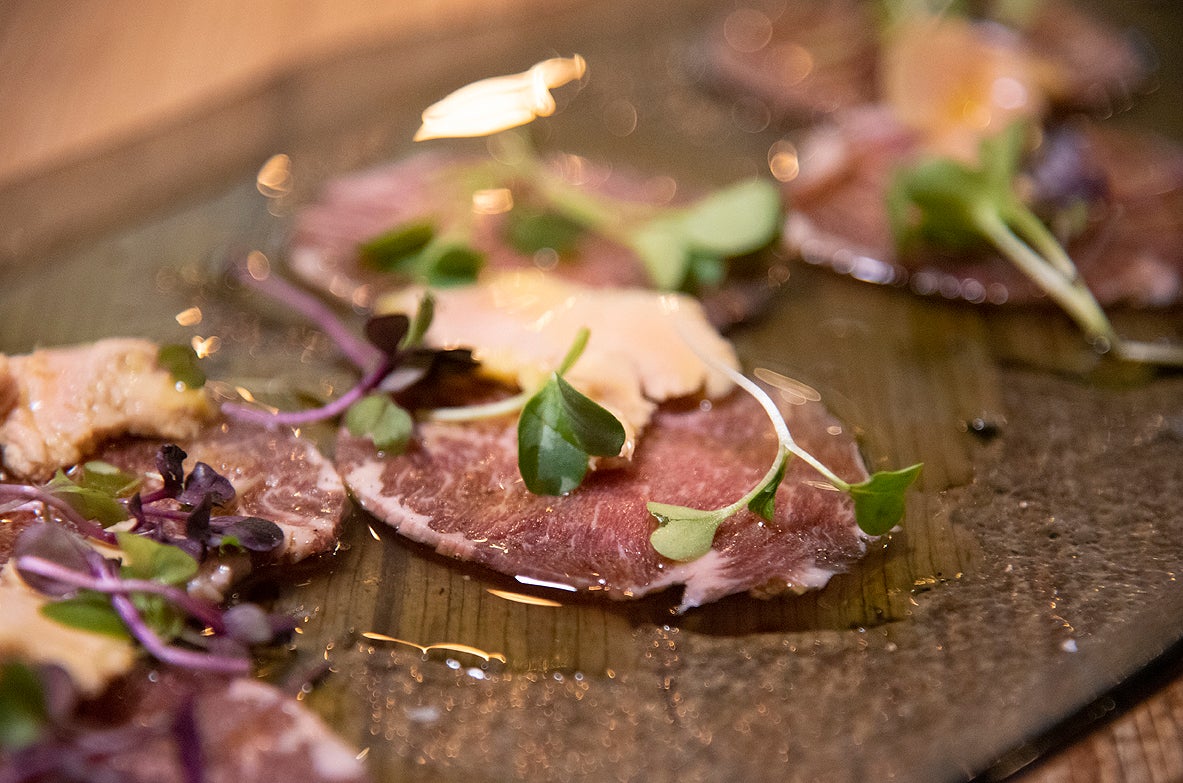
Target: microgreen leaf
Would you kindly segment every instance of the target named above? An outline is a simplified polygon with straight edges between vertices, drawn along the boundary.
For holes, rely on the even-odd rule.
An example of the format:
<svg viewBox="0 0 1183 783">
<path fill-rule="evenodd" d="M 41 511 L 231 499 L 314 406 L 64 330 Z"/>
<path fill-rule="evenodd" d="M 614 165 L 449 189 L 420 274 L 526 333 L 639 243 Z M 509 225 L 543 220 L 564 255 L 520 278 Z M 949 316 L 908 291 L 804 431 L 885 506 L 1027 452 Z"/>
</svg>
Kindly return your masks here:
<svg viewBox="0 0 1183 783">
<path fill-rule="evenodd" d="M 660 524 L 650 535 L 651 546 L 661 555 L 674 561 L 687 561 L 697 559 L 710 551 L 717 528 L 728 518 L 727 510 L 702 510 L 674 505 L 651 502 L 647 508 Z"/>
<path fill-rule="evenodd" d="M 416 265 L 417 277 L 422 279 L 429 285 L 437 287 L 449 287 L 468 284 L 474 282 L 484 262 L 484 255 L 465 243 L 452 240 L 436 240 L 425 247 L 418 258 Z"/>
<path fill-rule="evenodd" d="M 777 187 L 765 180 L 752 178 L 713 192 L 692 205 L 682 218 L 687 244 L 692 248 L 726 257 L 746 254 L 762 248 L 774 239 L 780 227 L 781 201 Z"/>
<path fill-rule="evenodd" d="M 39 611 L 42 615 L 64 625 L 82 630 L 122 639 L 130 638 L 126 627 L 112 606 L 109 596 L 90 590 L 80 590 L 76 595 L 44 604 Z"/>
<path fill-rule="evenodd" d="M 198 506 L 207 497 L 213 506 L 225 506 L 235 499 L 236 492 L 231 482 L 206 463 L 198 461 L 185 479 L 182 492 L 177 496 L 177 501 L 190 506 Z"/>
<path fill-rule="evenodd" d="M 563 495 L 578 487 L 587 473 L 589 456 L 616 456 L 625 442 L 625 433 L 622 425 L 611 413 L 577 390 L 555 372 L 546 383 L 523 407 L 518 424 L 519 469 L 528 489 L 537 495 Z"/>
<path fill-rule="evenodd" d="M 80 474 L 76 481 L 79 485 L 108 493 L 115 497 L 127 497 L 142 483 L 139 477 L 121 470 L 116 466 L 106 462 L 96 460 L 85 462 L 82 466 Z"/>
<path fill-rule="evenodd" d="M 400 350 L 407 350 L 420 345 L 434 318 L 435 298 L 428 290 L 421 298 L 415 313 L 409 322 L 407 331 L 399 345 Z"/>
<path fill-rule="evenodd" d="M 402 274 L 440 288 L 469 283 L 474 280 L 484 261 L 483 254 L 455 237 L 437 234 L 435 225 L 430 221 L 412 221 L 362 243 L 358 248 L 359 258 L 363 264 L 379 271 Z"/>
<path fill-rule="evenodd" d="M 142 579 L 173 585 L 183 585 L 197 573 L 198 565 L 195 559 L 175 546 L 160 543 L 145 537 L 123 532 L 116 534 L 121 549 L 126 556 L 126 561 L 121 569 L 121 575 L 126 578 Z"/>
<path fill-rule="evenodd" d="M 38 740 L 49 722 L 49 712 L 43 685 L 35 670 L 23 662 L 7 661 L 0 665 L 0 747 L 8 751 L 16 751 L 31 745 Z"/>
<path fill-rule="evenodd" d="M 714 192 L 688 207 L 678 210 L 666 210 L 631 230 L 625 240 L 643 262 L 655 286 L 660 289 L 673 290 L 686 287 L 688 283 L 709 284 L 716 282 L 725 275 L 724 260 L 752 253 L 768 245 L 776 236 L 780 228 L 781 202 L 777 188 L 764 180 L 751 179 Z"/>
<path fill-rule="evenodd" d="M 863 482 L 849 485 L 848 491 L 854 502 L 856 522 L 863 531 L 872 536 L 883 535 L 892 529 L 903 518 L 905 507 L 905 495 L 920 473 L 922 465 L 916 464 L 900 470 L 876 472 Z"/>
<path fill-rule="evenodd" d="M 775 500 L 777 491 L 784 478 L 788 464 L 788 460 L 782 460 L 780 466 L 771 479 L 762 484 L 747 505 L 749 509 L 768 521 L 772 521 L 775 509 Z"/>
<path fill-rule="evenodd" d="M 350 433 L 356 437 L 368 436 L 379 450 L 386 451 L 397 454 L 405 450 L 413 431 L 413 419 L 407 411 L 393 402 L 388 396 L 381 394 L 373 394 L 365 397 L 352 405 L 345 413 L 344 422 Z"/>
<path fill-rule="evenodd" d="M 167 344 L 160 347 L 157 354 L 157 362 L 162 368 L 166 369 L 175 380 L 191 389 L 198 389 L 204 385 L 206 378 L 198 363 L 199 359 L 192 347 L 181 344 Z"/>
<path fill-rule="evenodd" d="M 667 218 L 652 221 L 633 231 L 630 240 L 630 246 L 642 261 L 655 287 L 662 290 L 675 290 L 680 288 L 685 278 L 690 258 L 679 221 Z"/>
<path fill-rule="evenodd" d="M 155 458 L 155 465 L 163 480 L 165 493 L 169 496 L 175 496 L 181 492 L 183 488 L 184 475 L 183 462 L 187 455 L 185 451 L 175 444 L 164 444 L 158 451 Z"/>
<path fill-rule="evenodd" d="M 531 209 L 520 205 L 507 214 L 506 229 L 506 236 L 512 247 L 524 254 L 532 254 L 544 249 L 550 249 L 561 255 L 567 255 L 574 251 L 579 240 L 584 232 L 583 226 L 571 218 L 556 211 Z"/>
<path fill-rule="evenodd" d="M 410 331 L 410 320 L 407 315 L 400 313 L 373 316 L 367 320 L 364 327 L 364 332 L 367 340 L 374 346 L 390 357 L 396 356 Z"/>
<path fill-rule="evenodd" d="M 257 552 L 269 552 L 280 546 L 284 540 L 284 534 L 281 528 L 272 521 L 256 517 L 219 517 L 214 528 L 218 537 L 217 545 L 223 547 L 234 547 Z"/>
<path fill-rule="evenodd" d="M 358 249 L 359 257 L 363 264 L 377 270 L 386 272 L 405 271 L 404 265 L 424 248 L 435 237 L 435 228 L 430 220 L 416 220 L 398 226 L 387 232 L 363 242 Z"/>
<path fill-rule="evenodd" d="M 45 487 L 48 492 L 67 503 L 85 519 L 92 520 L 106 527 L 127 519 L 127 512 L 110 491 L 89 486 L 81 486 L 59 470 Z"/>
<path fill-rule="evenodd" d="M 73 592 L 73 588 L 55 580 L 22 570 L 19 565 L 23 557 L 32 556 L 44 559 L 70 570 L 85 573 L 90 569 L 88 558 L 98 556 L 79 539 L 58 525 L 48 524 L 37 524 L 26 528 L 19 536 L 13 546 L 12 559 L 21 577 L 29 587 L 45 595 L 59 597 Z"/>
</svg>

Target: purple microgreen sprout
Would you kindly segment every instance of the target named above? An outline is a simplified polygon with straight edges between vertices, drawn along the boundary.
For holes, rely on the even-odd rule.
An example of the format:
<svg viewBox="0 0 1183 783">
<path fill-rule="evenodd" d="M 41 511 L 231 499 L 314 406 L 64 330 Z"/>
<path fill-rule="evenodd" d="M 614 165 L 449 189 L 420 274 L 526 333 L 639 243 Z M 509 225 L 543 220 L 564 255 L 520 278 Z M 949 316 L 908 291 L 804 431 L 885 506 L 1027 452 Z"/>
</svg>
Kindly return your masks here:
<svg viewBox="0 0 1183 783">
<path fill-rule="evenodd" d="M 170 644 L 154 630 L 144 616 L 145 607 L 154 614 L 158 614 L 150 599 L 154 599 L 199 621 L 216 635 L 227 633 L 221 614 L 216 606 L 192 597 L 178 586 L 196 573 L 197 563 L 178 549 L 127 533 L 118 534 L 119 544 L 131 562 L 118 569 L 116 561 L 108 560 L 79 542 L 65 543 L 71 534 L 54 526 L 43 525 L 29 528 L 18 540 L 14 550 L 14 563 L 17 570 L 30 586 L 41 586 L 53 597 L 80 590 L 107 596 L 111 607 L 128 632 L 148 653 L 162 662 L 194 669 L 231 674 L 249 674 L 250 662 L 246 657 L 183 648 Z M 42 609 L 48 616 L 55 617 L 54 608 L 63 602 L 51 602 Z"/>
<path fill-rule="evenodd" d="M 435 302 L 429 293 L 425 294 L 414 317 L 409 319 L 402 315 L 380 316 L 370 319 L 365 331 L 370 342 L 361 341 L 320 301 L 274 275 L 258 278 L 240 270 L 239 278 L 264 293 L 291 307 L 309 319 L 335 341 L 342 353 L 365 372 L 359 382 L 339 397 L 320 407 L 305 410 L 284 412 L 265 410 L 234 402 L 223 403 L 222 410 L 228 417 L 271 427 L 298 427 L 342 416 L 377 389 L 400 364 L 414 356 L 433 316 Z"/>
</svg>

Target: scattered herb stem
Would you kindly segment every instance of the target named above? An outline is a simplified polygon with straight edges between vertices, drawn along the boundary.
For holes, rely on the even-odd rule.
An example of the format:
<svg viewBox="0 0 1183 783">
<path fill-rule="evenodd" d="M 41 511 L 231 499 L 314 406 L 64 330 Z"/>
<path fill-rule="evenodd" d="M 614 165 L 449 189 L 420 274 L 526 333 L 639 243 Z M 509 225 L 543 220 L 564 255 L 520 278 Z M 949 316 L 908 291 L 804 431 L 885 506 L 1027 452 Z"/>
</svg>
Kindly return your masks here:
<svg viewBox="0 0 1183 783">
<path fill-rule="evenodd" d="M 222 411 L 232 418 L 271 427 L 292 426 L 302 426 L 342 415 L 354 404 L 375 388 L 389 374 L 393 365 L 389 359 L 383 359 L 353 387 L 334 400 L 320 407 L 296 411 L 278 412 L 253 407 L 239 403 L 227 402 L 222 404 Z"/>
<path fill-rule="evenodd" d="M 309 320 L 331 338 L 345 356 L 361 369 L 372 367 L 380 358 L 380 351 L 357 336 L 319 299 L 275 274 L 269 274 L 261 278 L 256 277 L 249 272 L 244 265 L 236 265 L 233 270 L 236 278 L 244 284 L 289 307 Z"/>
<path fill-rule="evenodd" d="M 98 525 L 82 516 L 66 501 L 39 487 L 19 484 L 0 484 L 0 497 L 19 499 L 39 503 L 54 510 L 58 515 L 78 529 L 83 535 L 113 545 L 117 544 L 115 536 Z"/>
</svg>

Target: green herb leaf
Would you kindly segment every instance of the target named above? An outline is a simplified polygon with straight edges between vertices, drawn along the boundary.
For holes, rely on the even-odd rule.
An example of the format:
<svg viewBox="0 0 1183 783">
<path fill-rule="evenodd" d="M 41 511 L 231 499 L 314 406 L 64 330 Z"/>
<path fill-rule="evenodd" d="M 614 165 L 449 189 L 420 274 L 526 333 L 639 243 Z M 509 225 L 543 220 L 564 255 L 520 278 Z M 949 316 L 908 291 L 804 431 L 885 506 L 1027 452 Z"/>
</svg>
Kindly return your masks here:
<svg viewBox="0 0 1183 783">
<path fill-rule="evenodd" d="M 662 503 L 649 502 L 647 508 L 660 524 L 651 534 L 650 543 L 657 553 L 674 561 L 687 561 L 697 559 L 710 551 L 716 531 L 729 515 L 729 509 L 715 510 L 702 510 Z"/>
<path fill-rule="evenodd" d="M 344 424 L 355 438 L 368 436 L 379 450 L 397 454 L 404 451 L 413 433 L 413 419 L 407 411 L 396 404 L 387 395 L 373 394 L 367 396 L 350 406 L 344 417 Z"/>
<path fill-rule="evenodd" d="M 856 521 L 861 529 L 868 534 L 877 536 L 887 533 L 902 519 L 905 509 L 905 494 L 921 472 L 922 464 L 916 464 L 900 470 L 877 472 L 863 482 L 849 486 L 848 491 L 854 501 Z"/>
<path fill-rule="evenodd" d="M 122 621 L 112 606 L 109 597 L 101 593 L 82 590 L 72 597 L 44 604 L 39 611 L 46 617 L 69 627 L 122 639 L 129 639 L 130 636 Z"/>
<path fill-rule="evenodd" d="M 35 670 L 23 662 L 7 661 L 0 665 L 0 747 L 11 752 L 27 747 L 37 741 L 48 724 L 48 713 L 43 686 Z"/>
<path fill-rule="evenodd" d="M 726 274 L 725 260 L 752 253 L 768 245 L 779 233 L 782 212 L 780 196 L 775 186 L 765 180 L 751 179 L 715 192 L 682 210 L 665 211 L 628 232 L 627 243 L 643 262 L 656 288 L 667 290 L 685 289 L 690 283 L 705 285 L 717 283 Z"/>
<path fill-rule="evenodd" d="M 181 344 L 165 344 L 158 349 L 157 358 L 158 365 L 169 372 L 176 381 L 191 389 L 201 388 L 206 383 L 206 376 L 199 366 L 197 354 L 190 346 Z"/>
<path fill-rule="evenodd" d="M 46 485 L 46 490 L 56 497 L 64 501 L 85 518 L 97 522 L 105 527 L 128 519 L 126 509 L 109 490 L 79 485 L 59 470 Z"/>
<path fill-rule="evenodd" d="M 128 497 L 138 489 L 142 482 L 140 477 L 122 470 L 116 466 L 103 461 L 94 460 L 83 463 L 81 473 L 74 481 L 83 487 L 105 492 L 116 498 Z"/>
<path fill-rule="evenodd" d="M 747 254 L 766 246 L 775 238 L 780 229 L 781 199 L 776 186 L 764 179 L 749 179 L 714 192 L 692 205 L 682 218 L 687 246 L 697 250 L 705 251 L 725 257 Z"/>
<path fill-rule="evenodd" d="M 484 262 L 483 254 L 466 244 L 452 240 L 437 240 L 428 244 L 419 255 L 415 264 L 416 276 L 432 286 L 439 287 L 449 287 L 468 284 L 474 282 Z"/>
<path fill-rule="evenodd" d="M 642 261 L 655 287 L 662 290 L 678 290 L 686 278 L 690 256 L 680 220 L 665 218 L 648 222 L 632 232 L 629 245 Z"/>
<path fill-rule="evenodd" d="M 584 234 L 584 227 L 573 219 L 558 212 L 549 210 L 536 210 L 523 206 L 519 206 L 508 212 L 506 224 L 506 238 L 519 253 L 532 254 L 544 249 L 550 249 L 562 256 L 571 254 L 575 249 L 579 240 Z"/>
<path fill-rule="evenodd" d="M 412 221 L 359 245 L 358 251 L 361 262 L 368 267 L 382 272 L 399 273 L 437 287 L 447 287 L 473 282 L 484 261 L 482 254 L 467 244 L 454 238 L 437 234 L 434 224 L 429 221 Z"/>
<path fill-rule="evenodd" d="M 404 272 L 406 264 L 424 248 L 435 236 L 434 224 L 426 219 L 406 223 L 361 244 L 358 249 L 359 258 L 363 264 L 378 271 L 387 272 Z"/>
<path fill-rule="evenodd" d="M 430 291 L 426 291 L 422 297 L 414 315 L 409 322 L 408 329 L 398 346 L 400 350 L 405 350 L 419 345 L 431 324 L 434 317 L 434 308 L 435 300 Z"/>
<path fill-rule="evenodd" d="M 763 483 L 755 494 L 747 504 L 749 509 L 768 521 L 772 521 L 775 509 L 775 500 L 777 491 L 784 478 L 788 464 L 788 459 L 781 461 L 779 468 L 770 480 Z"/>
<path fill-rule="evenodd" d="M 548 382 L 523 406 L 518 425 L 519 469 L 528 489 L 537 495 L 563 495 L 578 487 L 587 472 L 589 456 L 616 456 L 624 444 L 625 433 L 622 425 L 611 413 L 574 388 L 557 373 L 552 373 Z"/>
<path fill-rule="evenodd" d="M 116 536 L 121 549 L 127 557 L 120 574 L 126 578 L 149 580 L 176 586 L 185 584 L 197 573 L 198 563 L 194 558 L 176 546 L 161 543 L 145 537 L 120 531 Z"/>
</svg>

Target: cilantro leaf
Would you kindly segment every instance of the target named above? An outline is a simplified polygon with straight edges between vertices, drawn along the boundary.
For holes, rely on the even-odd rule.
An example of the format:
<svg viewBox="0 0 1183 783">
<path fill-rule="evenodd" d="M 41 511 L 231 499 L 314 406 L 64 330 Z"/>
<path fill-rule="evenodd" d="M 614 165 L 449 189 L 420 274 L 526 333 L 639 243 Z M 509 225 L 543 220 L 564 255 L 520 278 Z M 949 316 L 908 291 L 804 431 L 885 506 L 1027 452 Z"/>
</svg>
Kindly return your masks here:
<svg viewBox="0 0 1183 783">
<path fill-rule="evenodd" d="M 191 389 L 199 389 L 205 384 L 206 378 L 198 363 L 199 358 L 191 346 L 180 344 L 167 344 L 160 347 L 157 354 L 157 363 L 169 372 L 176 381 Z"/>
<path fill-rule="evenodd" d="M 344 423 L 350 433 L 356 437 L 368 436 L 379 450 L 397 454 L 404 452 L 413 432 L 413 420 L 410 414 L 384 394 L 370 394 L 355 403 L 345 412 Z"/>
<path fill-rule="evenodd" d="M 903 518 L 905 507 L 905 494 L 921 472 L 922 465 L 916 464 L 900 470 L 876 472 L 863 482 L 849 485 L 848 491 L 854 502 L 856 520 L 860 528 L 868 534 L 877 536 L 887 533 Z"/>
<path fill-rule="evenodd" d="M 578 487 L 587 473 L 589 456 L 616 456 L 625 442 L 624 427 L 611 413 L 573 387 L 557 372 L 553 372 L 545 385 L 527 401 L 520 415 L 518 428 L 519 469 L 528 489 L 537 495 L 563 495 Z"/>
</svg>

